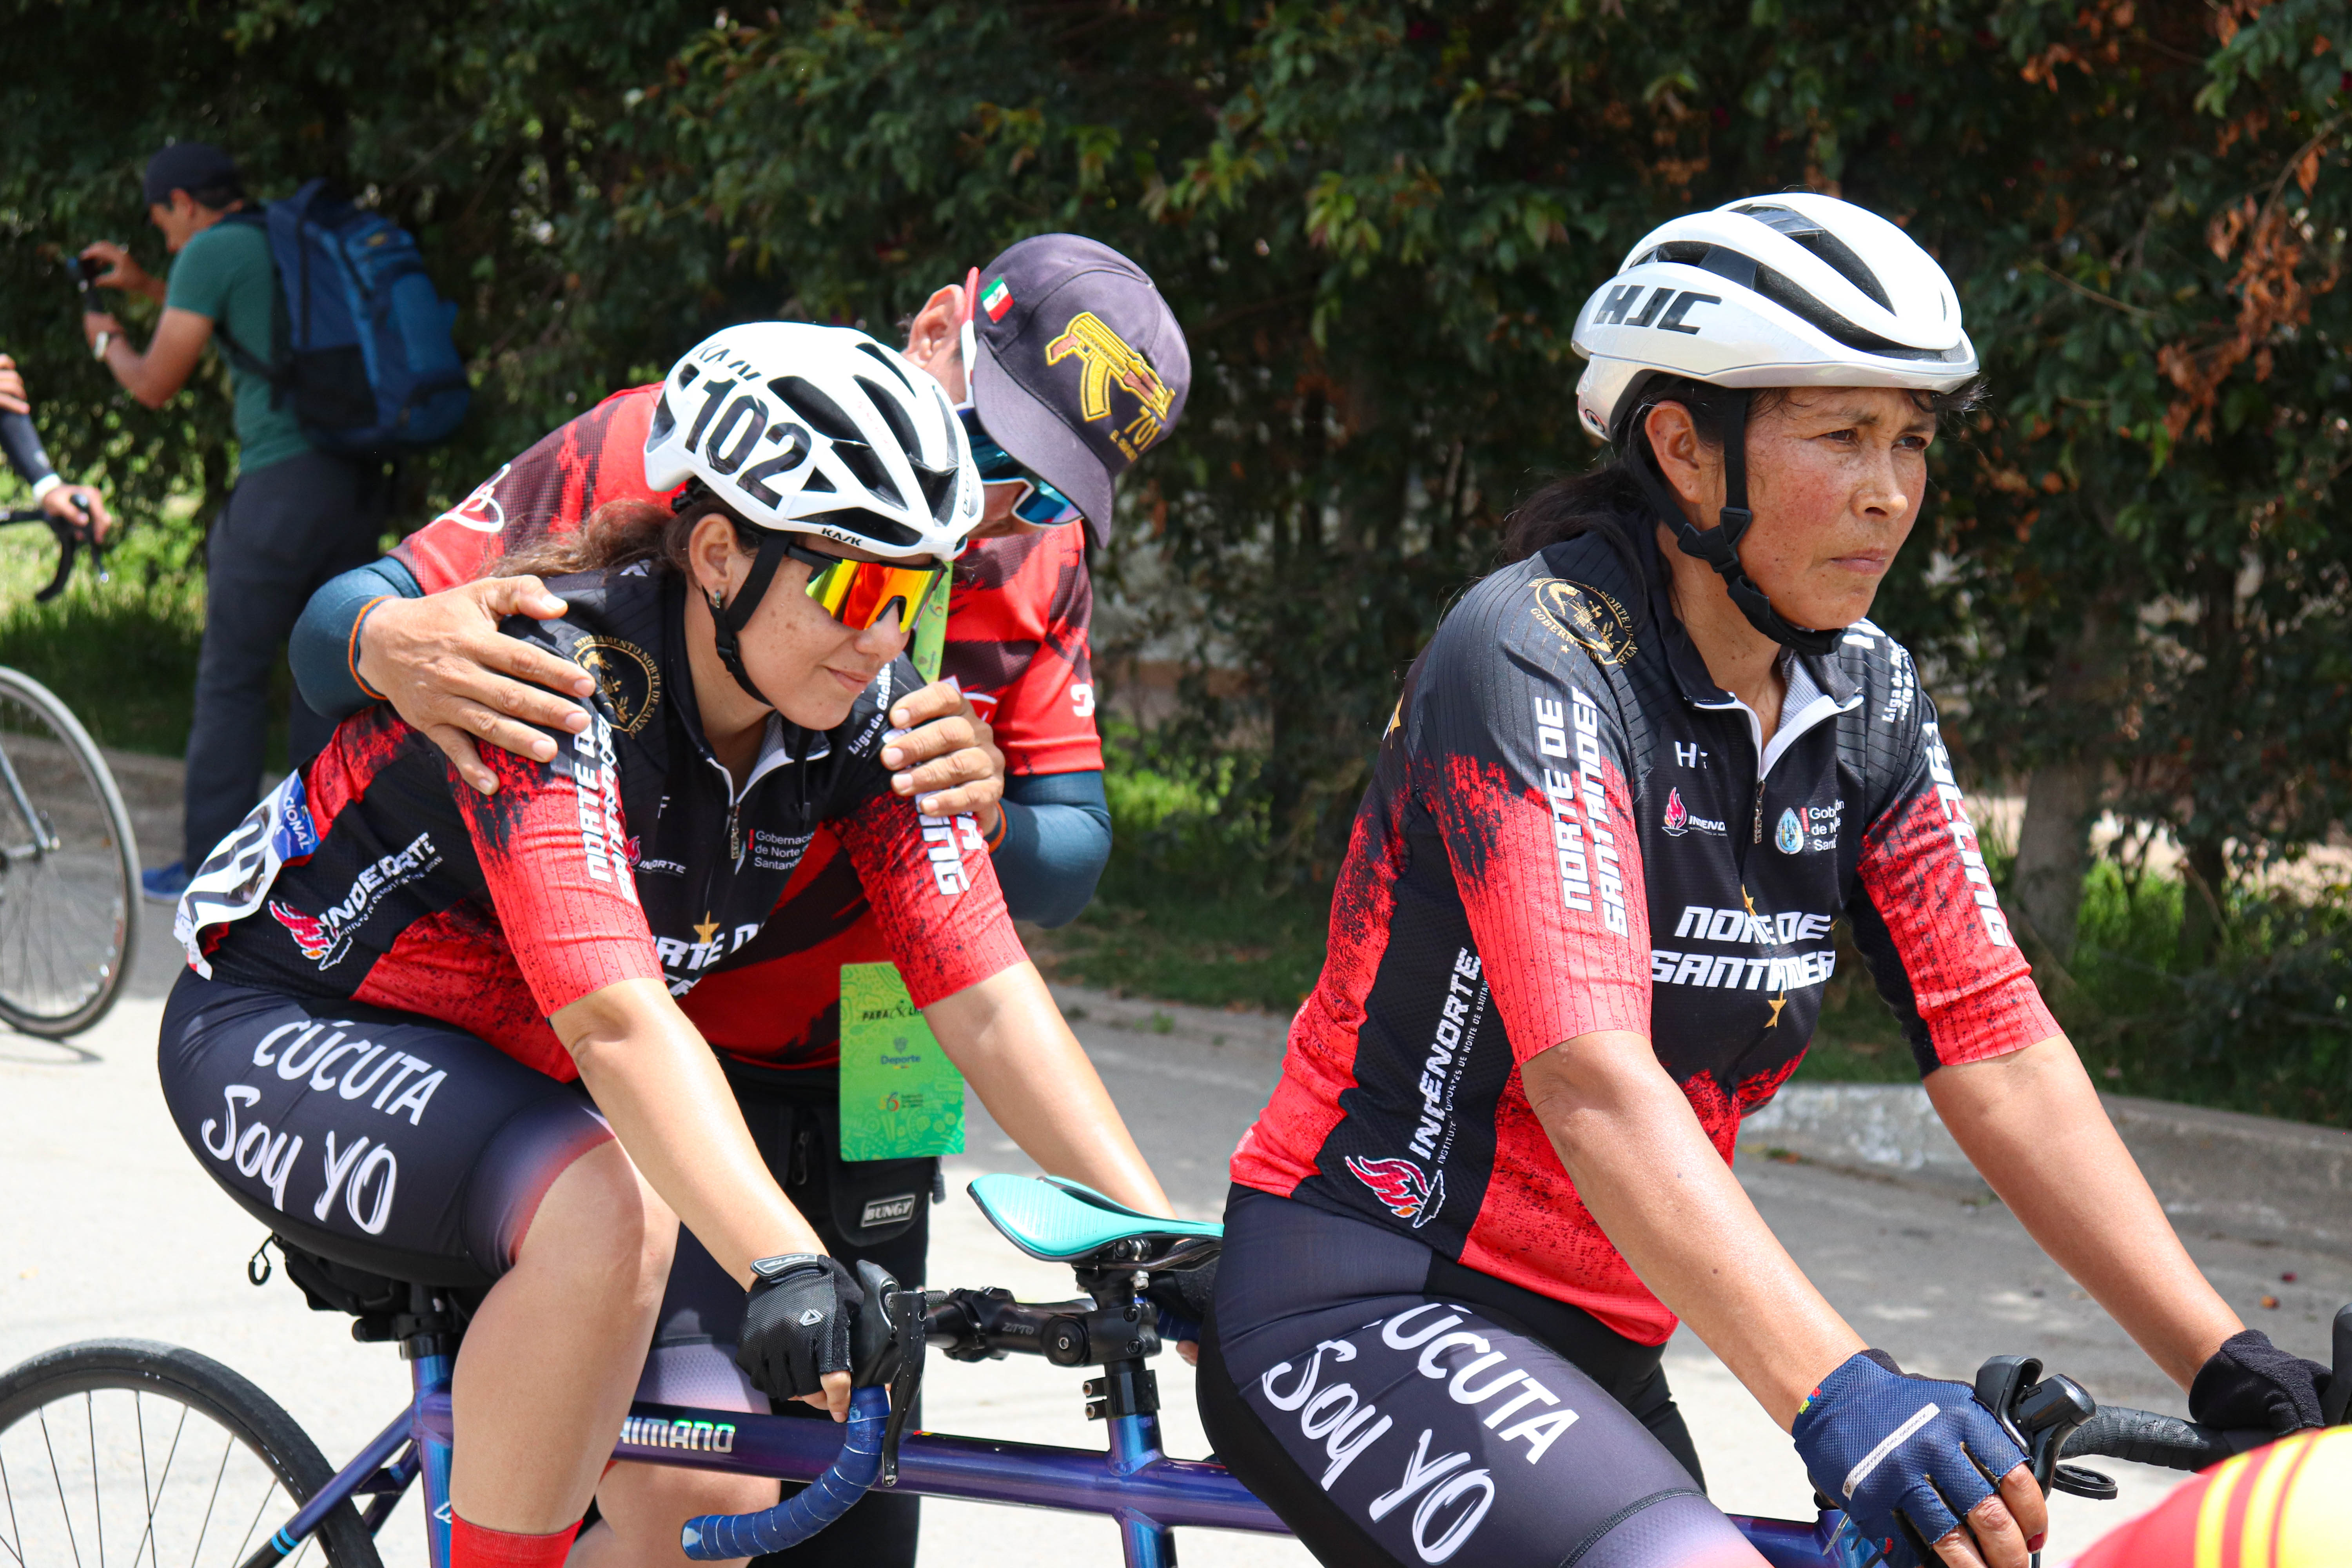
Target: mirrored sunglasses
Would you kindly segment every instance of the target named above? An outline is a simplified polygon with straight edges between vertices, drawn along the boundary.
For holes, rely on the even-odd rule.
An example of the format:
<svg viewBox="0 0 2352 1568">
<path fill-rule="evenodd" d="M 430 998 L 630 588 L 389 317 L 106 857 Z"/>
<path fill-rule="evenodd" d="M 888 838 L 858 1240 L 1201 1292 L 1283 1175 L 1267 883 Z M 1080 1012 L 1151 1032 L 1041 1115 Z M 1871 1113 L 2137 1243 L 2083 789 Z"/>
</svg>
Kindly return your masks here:
<svg viewBox="0 0 2352 1568">
<path fill-rule="evenodd" d="M 900 629 L 909 631 L 932 594 L 940 588 L 950 574 L 947 566 L 912 567 L 896 563 L 856 561 L 835 556 L 789 542 L 784 547 L 786 555 L 811 567 L 805 592 L 841 624 L 857 632 L 869 629 L 897 606 Z"/>
</svg>

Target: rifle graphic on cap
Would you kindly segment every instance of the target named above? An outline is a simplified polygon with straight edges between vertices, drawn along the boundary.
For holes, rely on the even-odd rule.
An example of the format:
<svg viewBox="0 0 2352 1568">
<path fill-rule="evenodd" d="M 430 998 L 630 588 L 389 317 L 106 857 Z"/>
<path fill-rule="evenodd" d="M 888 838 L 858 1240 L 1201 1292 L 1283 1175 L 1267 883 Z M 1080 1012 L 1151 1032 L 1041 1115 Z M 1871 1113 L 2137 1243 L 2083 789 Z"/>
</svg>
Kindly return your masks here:
<svg viewBox="0 0 2352 1568">
<path fill-rule="evenodd" d="M 1076 353 L 1082 361 L 1081 413 L 1087 421 L 1103 420 L 1110 416 L 1110 388 L 1114 381 L 1136 397 L 1144 410 L 1122 435 L 1134 438 L 1132 456 L 1156 440 L 1173 403 L 1173 395 L 1146 358 L 1090 310 L 1073 317 L 1062 334 L 1048 343 L 1045 357 L 1049 367 Z"/>
</svg>

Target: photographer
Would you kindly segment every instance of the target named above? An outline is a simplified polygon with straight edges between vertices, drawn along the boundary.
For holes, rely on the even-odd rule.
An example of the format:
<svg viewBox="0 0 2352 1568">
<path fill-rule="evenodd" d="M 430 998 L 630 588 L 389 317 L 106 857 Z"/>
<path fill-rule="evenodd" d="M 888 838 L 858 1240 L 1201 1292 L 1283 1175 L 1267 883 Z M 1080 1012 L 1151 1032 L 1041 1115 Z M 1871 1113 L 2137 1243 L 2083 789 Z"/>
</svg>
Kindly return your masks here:
<svg viewBox="0 0 2352 1568">
<path fill-rule="evenodd" d="M 68 484 L 56 472 L 40 442 L 32 419 L 29 394 L 12 357 L 0 353 L 0 449 L 21 478 L 30 485 L 34 502 L 52 517 L 78 527 L 86 525 L 92 539 L 102 541 L 113 525 L 100 492 L 89 486 Z"/>
<path fill-rule="evenodd" d="M 119 243 L 94 242 L 80 254 L 107 267 L 95 284 L 142 295 L 164 307 L 146 351 L 134 350 L 113 315 L 91 311 L 82 319 L 86 336 L 121 384 L 144 405 L 160 408 L 187 384 L 208 341 L 219 336 L 227 363 L 239 451 L 238 476 L 207 540 L 207 607 L 187 757 L 183 859 L 143 875 L 149 898 L 173 903 L 185 889 L 188 873 L 260 798 L 270 679 L 288 634 L 311 593 L 330 578 L 374 556 L 382 490 L 376 470 L 313 448 L 268 373 L 276 353 L 278 288 L 266 226 L 248 215 L 238 167 L 227 154 L 204 142 L 169 144 L 149 162 L 142 186 L 151 219 L 175 259 L 167 283 L 148 274 Z M 297 695 L 289 716 L 289 763 L 298 766 L 317 752 L 332 729 Z"/>
</svg>

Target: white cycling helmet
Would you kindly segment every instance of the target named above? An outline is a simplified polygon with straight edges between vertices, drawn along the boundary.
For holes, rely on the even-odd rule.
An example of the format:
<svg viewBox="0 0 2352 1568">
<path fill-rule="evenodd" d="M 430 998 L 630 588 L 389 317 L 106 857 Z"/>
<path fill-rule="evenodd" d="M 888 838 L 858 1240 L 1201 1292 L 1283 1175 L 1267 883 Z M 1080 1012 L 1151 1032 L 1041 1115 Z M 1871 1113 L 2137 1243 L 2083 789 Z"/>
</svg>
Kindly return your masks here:
<svg viewBox="0 0 2352 1568">
<path fill-rule="evenodd" d="M 1571 346 L 1591 361 L 1578 384 L 1579 416 L 1595 437 L 1612 439 L 1644 381 L 1663 373 L 1726 386 L 1864 385 L 1949 392 L 1975 375 L 1979 367 L 1951 283 L 1938 263 L 1896 226 L 1857 205 L 1826 195 L 1800 193 L 1754 197 L 1668 221 L 1631 248 L 1615 277 L 1594 292 L 1580 314 Z"/>
<path fill-rule="evenodd" d="M 1595 437 L 1616 442 L 1660 514 L 1675 528 L 1682 550 L 1715 567 L 1749 623 L 1784 645 L 1817 656 L 1834 649 L 1842 631 L 1798 627 L 1780 616 L 1741 567 L 1737 548 L 1749 523 L 1744 456 L 1745 415 L 1736 415 L 1726 449 L 1726 497 L 1717 529 L 1699 530 L 1673 500 L 1633 427 L 1647 385 L 1662 378 L 1685 378 L 1728 388 L 1863 385 L 1948 393 L 1977 376 L 1979 365 L 1950 281 L 1937 262 L 1892 222 L 1835 197 L 1798 193 L 1757 196 L 1671 220 L 1643 237 L 1580 310 L 1571 346 L 1590 361 L 1576 388 L 1580 419 Z"/>
<path fill-rule="evenodd" d="M 646 484 L 659 493 L 694 479 L 739 517 L 764 531 L 818 535 L 887 558 L 956 557 L 984 511 L 981 484 L 961 425 L 939 384 L 898 353 L 855 329 L 784 322 L 757 322 L 726 328 L 703 341 L 671 367 L 652 419 L 644 456 Z"/>
</svg>

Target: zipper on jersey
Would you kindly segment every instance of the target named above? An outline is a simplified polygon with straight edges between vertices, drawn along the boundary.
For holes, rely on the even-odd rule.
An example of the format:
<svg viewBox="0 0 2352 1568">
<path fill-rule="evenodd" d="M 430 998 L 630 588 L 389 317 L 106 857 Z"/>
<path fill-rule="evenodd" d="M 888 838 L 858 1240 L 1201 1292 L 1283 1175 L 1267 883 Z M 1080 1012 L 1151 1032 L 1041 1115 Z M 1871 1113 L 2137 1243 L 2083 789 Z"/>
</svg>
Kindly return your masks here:
<svg viewBox="0 0 2352 1568">
<path fill-rule="evenodd" d="M 1753 829 L 1751 844 L 1759 845 L 1762 842 L 1761 830 L 1764 805 L 1765 788 L 1763 780 L 1759 777 L 1757 787 L 1754 806 Z"/>
</svg>

